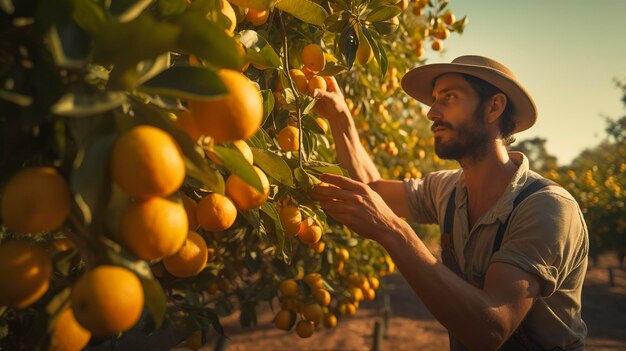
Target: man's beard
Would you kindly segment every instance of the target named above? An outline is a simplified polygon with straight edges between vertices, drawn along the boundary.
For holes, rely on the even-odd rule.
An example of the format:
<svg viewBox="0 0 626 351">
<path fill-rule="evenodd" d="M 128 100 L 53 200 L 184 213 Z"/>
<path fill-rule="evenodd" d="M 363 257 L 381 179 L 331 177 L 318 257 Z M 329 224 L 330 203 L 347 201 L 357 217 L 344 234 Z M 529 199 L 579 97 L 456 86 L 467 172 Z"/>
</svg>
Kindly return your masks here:
<svg viewBox="0 0 626 351">
<path fill-rule="evenodd" d="M 446 142 L 442 142 L 440 137 L 435 136 L 435 152 L 440 159 L 457 160 L 468 158 L 474 160 L 480 160 L 486 152 L 489 139 L 485 119 L 483 106 L 481 103 L 473 113 L 473 118 L 462 123 L 454 127 L 447 122 L 437 121 L 432 126 L 443 126 L 456 133 L 456 135 Z"/>
</svg>

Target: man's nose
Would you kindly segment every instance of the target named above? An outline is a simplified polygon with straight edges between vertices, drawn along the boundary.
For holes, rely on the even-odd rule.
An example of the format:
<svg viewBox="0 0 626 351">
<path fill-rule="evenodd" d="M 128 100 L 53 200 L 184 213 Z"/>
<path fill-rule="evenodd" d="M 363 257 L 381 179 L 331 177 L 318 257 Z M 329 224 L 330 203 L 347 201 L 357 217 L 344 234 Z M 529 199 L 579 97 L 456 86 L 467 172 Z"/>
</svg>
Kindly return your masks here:
<svg viewBox="0 0 626 351">
<path fill-rule="evenodd" d="M 434 104 L 429 109 L 426 116 L 429 120 L 433 121 L 437 120 L 441 118 L 441 114 Z"/>
</svg>

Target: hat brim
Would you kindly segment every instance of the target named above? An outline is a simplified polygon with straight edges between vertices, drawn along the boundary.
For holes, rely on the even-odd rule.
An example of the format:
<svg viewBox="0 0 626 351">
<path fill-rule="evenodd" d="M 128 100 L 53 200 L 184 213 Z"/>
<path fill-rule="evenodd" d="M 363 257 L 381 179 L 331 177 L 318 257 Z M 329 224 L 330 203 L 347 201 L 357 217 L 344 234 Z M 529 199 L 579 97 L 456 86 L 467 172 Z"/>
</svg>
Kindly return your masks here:
<svg viewBox="0 0 626 351">
<path fill-rule="evenodd" d="M 425 65 L 415 68 L 406 73 L 402 79 L 401 85 L 407 94 L 424 104 L 430 106 L 432 103 L 432 91 L 434 87 L 434 80 L 443 74 L 452 73 L 468 74 L 482 79 L 490 83 L 498 88 L 507 95 L 509 102 L 514 106 L 514 113 L 513 117 L 516 123 L 515 133 L 528 129 L 536 122 L 537 116 L 537 109 L 535 104 L 529 93 L 513 78 L 508 76 L 497 70 L 488 67 L 457 63 L 439 63 Z"/>
</svg>

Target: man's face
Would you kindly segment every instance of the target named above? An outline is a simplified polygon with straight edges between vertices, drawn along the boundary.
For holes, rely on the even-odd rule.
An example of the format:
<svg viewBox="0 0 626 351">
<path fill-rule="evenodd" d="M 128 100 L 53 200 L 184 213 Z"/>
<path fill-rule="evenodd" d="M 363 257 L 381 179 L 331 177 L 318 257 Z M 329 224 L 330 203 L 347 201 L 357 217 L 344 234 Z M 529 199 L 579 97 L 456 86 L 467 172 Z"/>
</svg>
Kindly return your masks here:
<svg viewBox="0 0 626 351">
<path fill-rule="evenodd" d="M 433 103 L 427 116 L 433 123 L 430 129 L 434 132 L 436 154 L 441 158 L 458 160 L 470 158 L 474 160 L 482 158 L 487 148 L 489 137 L 484 108 L 480 102 L 479 96 L 469 83 L 459 74 L 446 74 L 437 78 L 433 91 Z"/>
</svg>

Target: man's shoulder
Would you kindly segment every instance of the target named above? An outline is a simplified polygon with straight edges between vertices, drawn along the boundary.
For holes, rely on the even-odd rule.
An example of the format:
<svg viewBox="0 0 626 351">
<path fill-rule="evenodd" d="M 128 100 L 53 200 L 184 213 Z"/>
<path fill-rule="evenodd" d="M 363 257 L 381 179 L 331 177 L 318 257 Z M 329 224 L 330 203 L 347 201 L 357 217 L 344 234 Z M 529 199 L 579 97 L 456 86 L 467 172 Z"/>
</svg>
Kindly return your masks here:
<svg viewBox="0 0 626 351">
<path fill-rule="evenodd" d="M 536 197 L 542 198 L 549 197 L 553 198 L 557 201 L 563 201 L 577 203 L 576 199 L 560 184 L 555 181 L 542 176 L 536 172 L 532 171 L 528 171 L 528 177 L 524 187 L 525 188 L 538 181 L 544 183 L 545 185 L 533 193 L 531 196 Z"/>
</svg>

